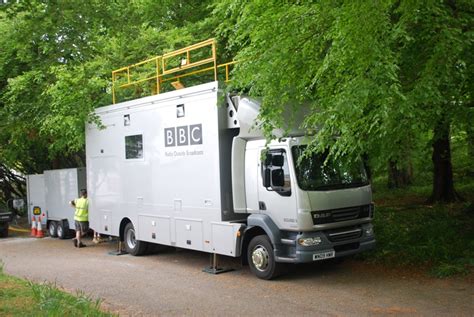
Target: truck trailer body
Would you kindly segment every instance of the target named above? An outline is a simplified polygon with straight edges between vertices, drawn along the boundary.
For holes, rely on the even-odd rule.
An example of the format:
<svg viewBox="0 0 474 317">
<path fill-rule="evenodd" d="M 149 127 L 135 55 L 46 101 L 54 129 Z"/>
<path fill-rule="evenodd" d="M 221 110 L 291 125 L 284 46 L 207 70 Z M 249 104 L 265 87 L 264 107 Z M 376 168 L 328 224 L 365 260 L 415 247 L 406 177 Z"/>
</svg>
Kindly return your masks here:
<svg viewBox="0 0 474 317">
<path fill-rule="evenodd" d="M 347 166 L 341 163 L 326 164 L 323 154 L 301 158 L 309 137 L 296 130 L 283 137 L 268 144 L 256 126 L 259 104 L 254 100 L 223 95 L 216 82 L 209 83 L 99 108 L 95 112 L 103 125 L 88 124 L 86 131 L 87 186 L 89 193 L 90 226 L 100 233 L 119 237 L 124 240 L 127 251 L 135 255 L 143 254 L 149 242 L 236 257 L 241 256 L 248 262 L 252 271 L 260 278 L 269 279 L 277 276 L 283 263 L 302 263 L 349 255 L 373 248 L 375 244 L 371 222 L 373 215 L 371 189 L 362 166 Z"/>
<path fill-rule="evenodd" d="M 70 231 L 74 230 L 74 208 L 71 207 L 70 202 L 80 196 L 80 189 L 86 189 L 87 184 L 85 168 L 70 168 L 66 169 L 45 170 L 43 174 L 27 175 L 27 192 L 29 211 L 29 220 L 33 215 L 41 217 L 42 224 L 48 228 L 49 236 L 56 237 L 63 239 L 71 236 Z"/>
</svg>

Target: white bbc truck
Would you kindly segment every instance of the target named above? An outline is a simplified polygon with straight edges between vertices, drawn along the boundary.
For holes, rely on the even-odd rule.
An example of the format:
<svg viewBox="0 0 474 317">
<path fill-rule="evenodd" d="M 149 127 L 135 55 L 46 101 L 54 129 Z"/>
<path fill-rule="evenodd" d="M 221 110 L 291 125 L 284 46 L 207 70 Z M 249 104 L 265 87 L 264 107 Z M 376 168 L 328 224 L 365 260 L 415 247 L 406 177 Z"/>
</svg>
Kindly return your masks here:
<svg viewBox="0 0 474 317">
<path fill-rule="evenodd" d="M 263 279 L 271 279 L 279 274 L 284 264 L 310 262 L 350 255 L 374 248 L 375 240 L 371 223 L 374 213 L 371 189 L 362 164 L 351 166 L 337 162 L 325 163 L 325 155 L 317 154 L 307 157 L 302 156 L 310 137 L 297 130 L 267 144 L 256 123 L 260 103 L 248 98 L 222 94 L 217 81 L 207 83 L 119 103 L 96 109 L 95 114 L 103 125 L 87 124 L 86 131 L 87 187 L 89 196 L 90 226 L 99 233 L 121 237 L 127 252 L 133 255 L 143 254 L 150 244 L 158 244 L 235 257 L 242 257 L 256 276 Z"/>
</svg>

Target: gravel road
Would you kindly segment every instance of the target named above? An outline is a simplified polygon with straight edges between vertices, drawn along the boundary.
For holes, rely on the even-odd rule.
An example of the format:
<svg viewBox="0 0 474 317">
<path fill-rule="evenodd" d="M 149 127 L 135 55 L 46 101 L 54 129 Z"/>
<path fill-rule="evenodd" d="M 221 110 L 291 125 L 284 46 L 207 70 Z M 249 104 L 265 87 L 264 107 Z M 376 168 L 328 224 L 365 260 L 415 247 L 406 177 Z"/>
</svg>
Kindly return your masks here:
<svg viewBox="0 0 474 317">
<path fill-rule="evenodd" d="M 107 254 L 116 247 L 111 243 L 93 244 L 87 240 L 88 248 L 74 249 L 71 240 L 62 240 L 47 238 L 39 239 L 12 237 L 0 240 L 0 257 L 6 273 L 40 282 L 44 281 L 53 282 L 68 291 L 81 290 L 95 298 L 103 298 L 103 308 L 124 316 L 188 315 L 199 316 L 221 315 L 274 316 L 365 316 L 401 315 L 444 316 L 474 316 L 474 284 L 471 279 L 459 279 L 437 280 L 418 274 L 384 270 L 376 266 L 352 260 L 338 264 L 330 263 L 319 263 L 295 266 L 289 274 L 273 281 L 259 280 L 250 273 L 248 267 L 241 267 L 239 260 L 225 257 L 221 261 L 224 266 L 235 268 L 235 271 L 213 276 L 201 271 L 209 262 L 209 254 L 184 250 L 171 251 L 140 257 L 127 255 L 115 256 Z"/>
</svg>

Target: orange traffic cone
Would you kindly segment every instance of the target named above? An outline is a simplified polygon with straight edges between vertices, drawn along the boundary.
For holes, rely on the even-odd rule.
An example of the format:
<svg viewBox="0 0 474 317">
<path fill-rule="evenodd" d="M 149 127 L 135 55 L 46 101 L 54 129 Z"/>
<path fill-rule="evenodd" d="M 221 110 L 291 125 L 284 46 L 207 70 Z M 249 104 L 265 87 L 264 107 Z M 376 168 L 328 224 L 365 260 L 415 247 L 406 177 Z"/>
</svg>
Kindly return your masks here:
<svg viewBox="0 0 474 317">
<path fill-rule="evenodd" d="M 42 238 L 44 237 L 44 233 L 42 229 L 41 218 L 41 216 L 39 216 L 39 221 L 38 219 L 37 227 L 36 238 Z"/>
<path fill-rule="evenodd" d="M 31 236 L 32 237 L 36 237 L 37 233 L 37 226 L 34 214 L 32 217 Z"/>
</svg>

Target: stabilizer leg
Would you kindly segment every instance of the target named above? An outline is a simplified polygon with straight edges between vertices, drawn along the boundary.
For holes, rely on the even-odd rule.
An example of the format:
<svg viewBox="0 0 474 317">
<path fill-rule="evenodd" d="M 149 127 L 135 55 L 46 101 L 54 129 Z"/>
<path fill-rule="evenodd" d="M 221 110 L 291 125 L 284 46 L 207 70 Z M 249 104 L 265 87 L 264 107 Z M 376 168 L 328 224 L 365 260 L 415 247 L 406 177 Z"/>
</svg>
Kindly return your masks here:
<svg viewBox="0 0 474 317">
<path fill-rule="evenodd" d="M 207 267 L 203 269 L 203 273 L 204 272 L 212 274 L 218 274 L 227 272 L 235 270 L 232 268 L 223 268 L 219 267 L 218 262 L 218 255 L 214 253 L 210 255 L 210 266 Z"/>
</svg>

